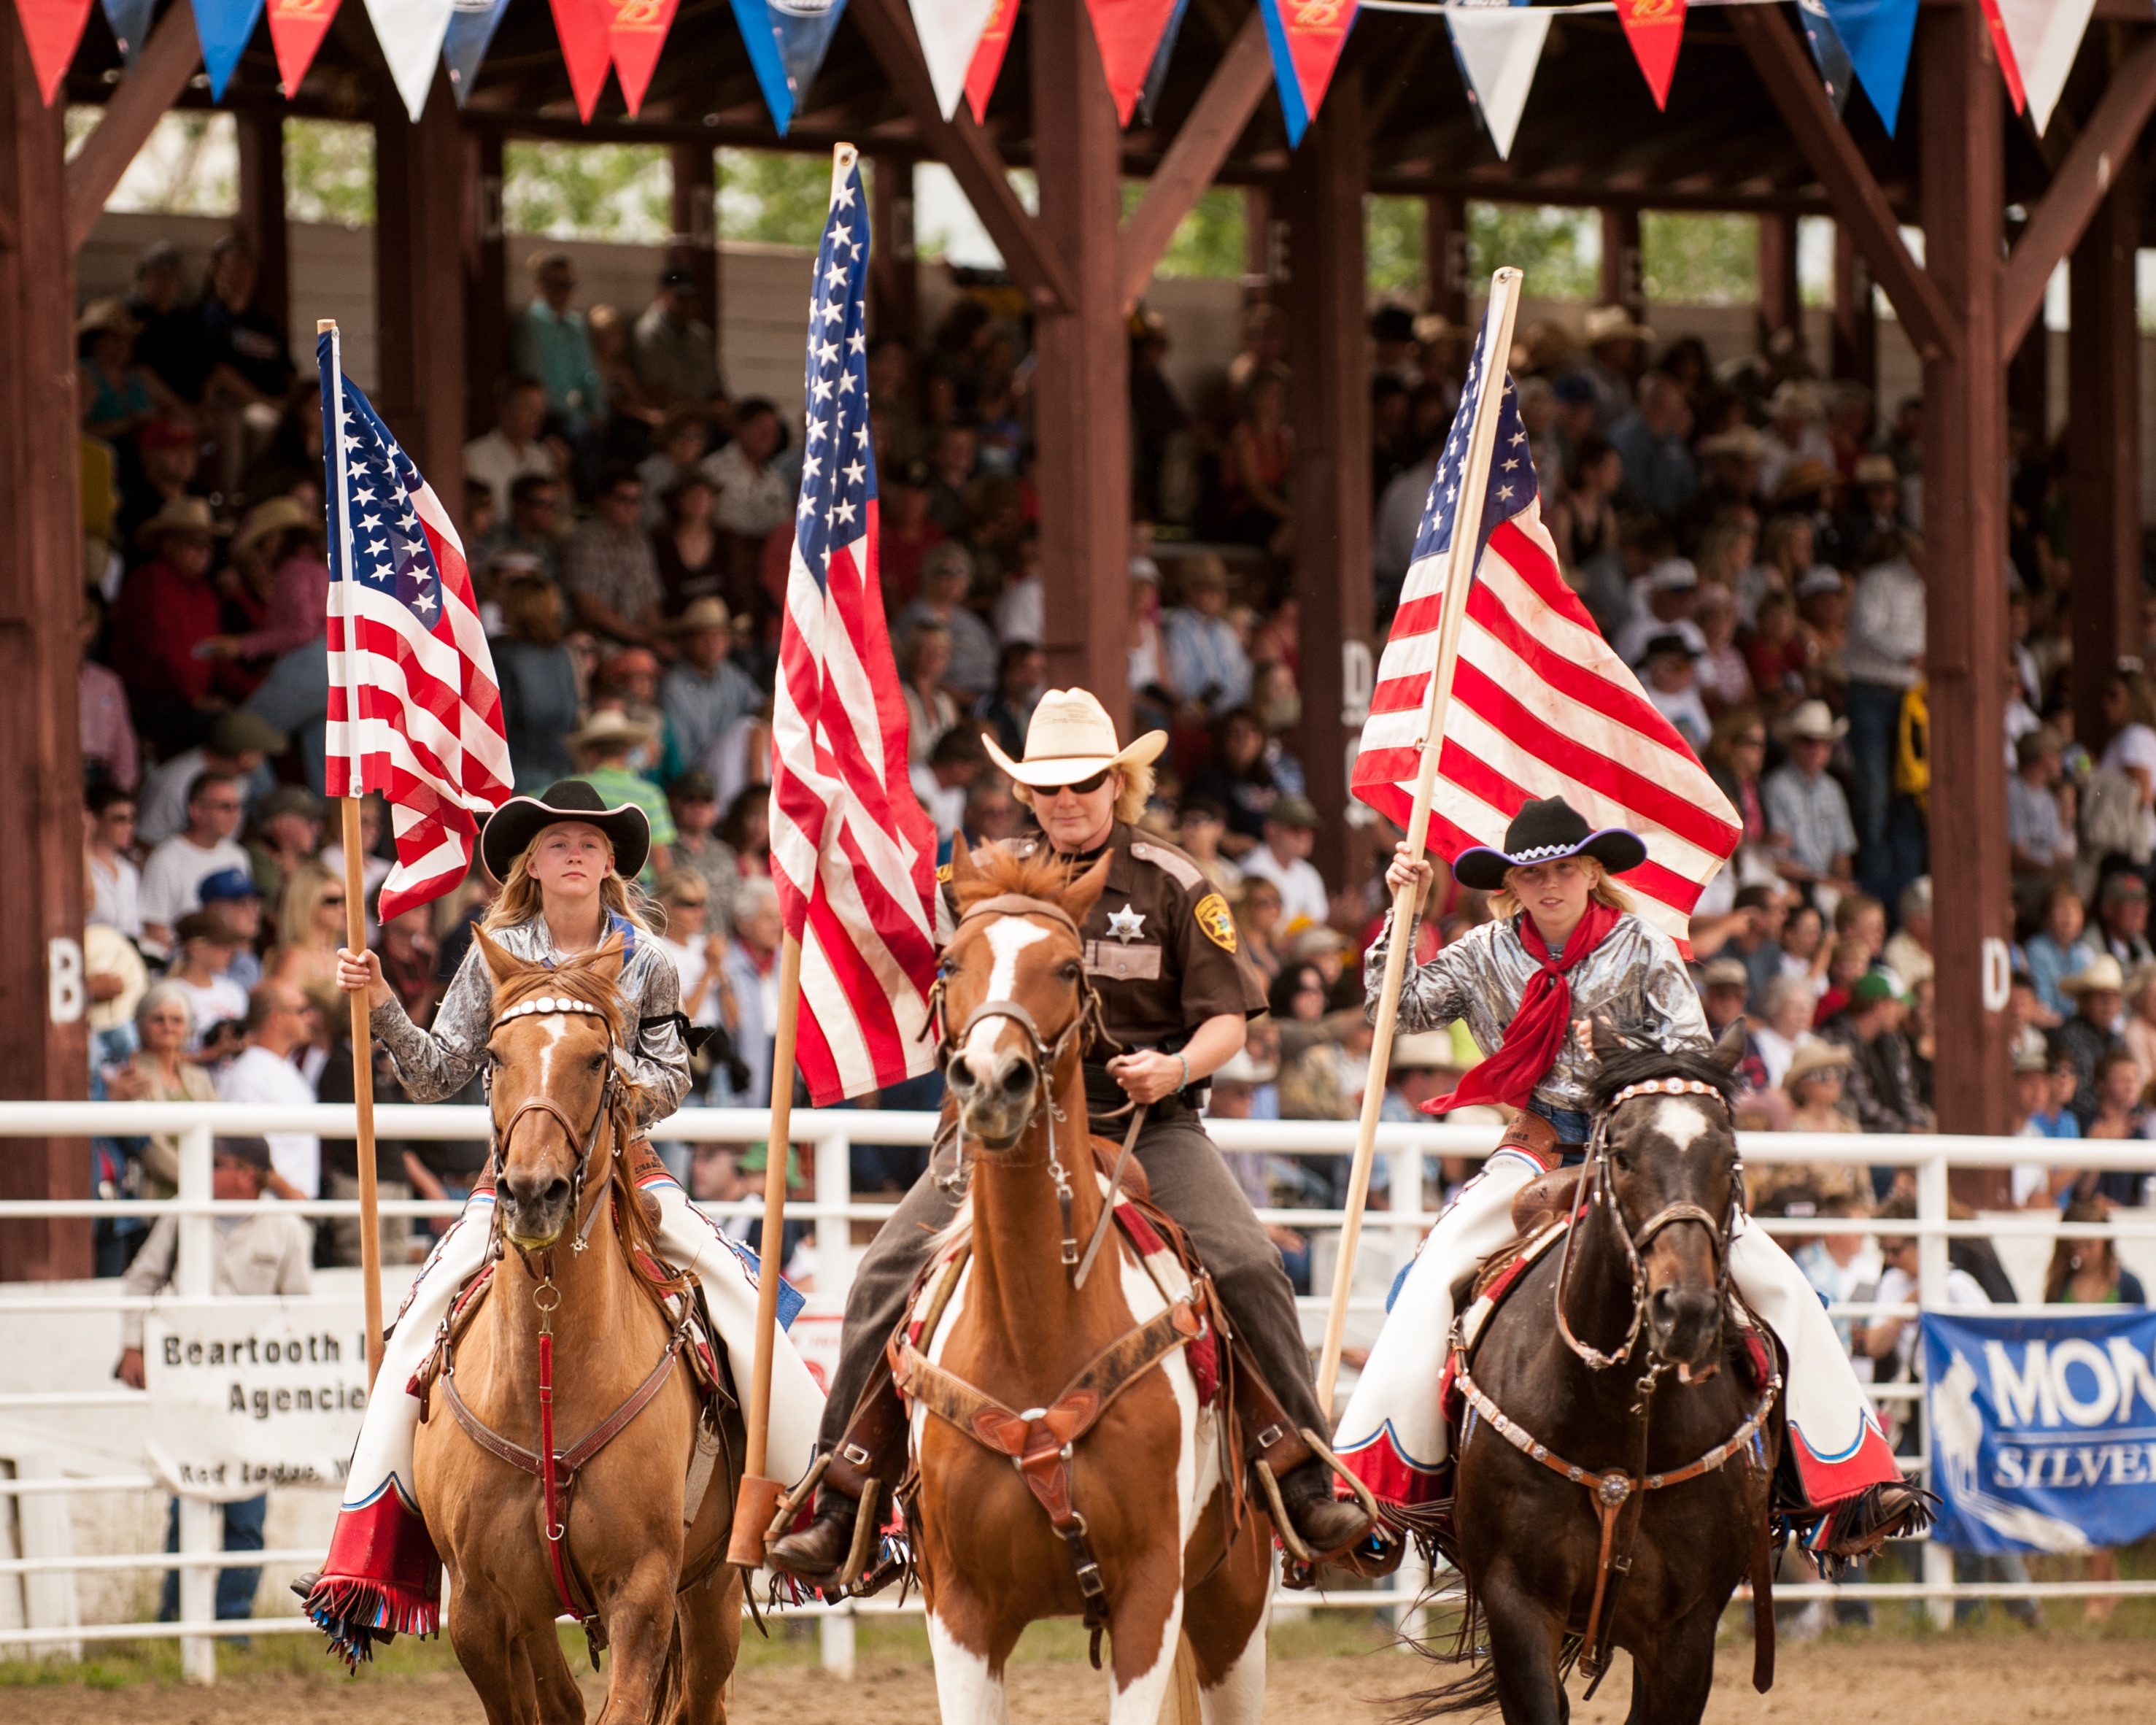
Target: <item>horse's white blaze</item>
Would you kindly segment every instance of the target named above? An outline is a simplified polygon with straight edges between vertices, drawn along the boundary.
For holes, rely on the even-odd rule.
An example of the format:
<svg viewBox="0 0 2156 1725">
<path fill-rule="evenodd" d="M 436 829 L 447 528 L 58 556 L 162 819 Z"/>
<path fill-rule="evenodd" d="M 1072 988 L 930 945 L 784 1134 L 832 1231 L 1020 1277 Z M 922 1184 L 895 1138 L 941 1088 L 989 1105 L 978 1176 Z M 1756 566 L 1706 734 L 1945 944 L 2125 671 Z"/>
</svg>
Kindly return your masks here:
<svg viewBox="0 0 2156 1725">
<path fill-rule="evenodd" d="M 944 1725 L 1007 1725 L 1009 1717 L 1005 1685 L 1002 1677 L 991 1671 L 986 1658 L 960 1643 L 932 1610 L 927 1618 L 941 1718 Z"/>
<path fill-rule="evenodd" d="M 1014 999 L 1019 957 L 1025 948 L 1049 937 L 1049 930 L 1019 917 L 1004 916 L 988 924 L 985 932 L 993 960 L 986 1000 L 1007 1001 Z M 977 1055 L 986 1060 L 1009 1021 L 991 1016 L 973 1025 L 963 1050 L 969 1057 Z"/>
<path fill-rule="evenodd" d="M 1680 1152 L 1686 1149 L 1713 1127 L 1705 1110 L 1696 1099 L 1688 1096 L 1663 1097 L 1657 1103 L 1654 1129 Z"/>
<path fill-rule="evenodd" d="M 545 1015 L 537 1019 L 546 1035 L 539 1052 L 539 1077 L 534 1093 L 543 1096 L 554 1094 L 557 1077 L 556 1066 L 558 1051 L 566 1034 L 567 1022 L 565 1015 Z"/>
</svg>

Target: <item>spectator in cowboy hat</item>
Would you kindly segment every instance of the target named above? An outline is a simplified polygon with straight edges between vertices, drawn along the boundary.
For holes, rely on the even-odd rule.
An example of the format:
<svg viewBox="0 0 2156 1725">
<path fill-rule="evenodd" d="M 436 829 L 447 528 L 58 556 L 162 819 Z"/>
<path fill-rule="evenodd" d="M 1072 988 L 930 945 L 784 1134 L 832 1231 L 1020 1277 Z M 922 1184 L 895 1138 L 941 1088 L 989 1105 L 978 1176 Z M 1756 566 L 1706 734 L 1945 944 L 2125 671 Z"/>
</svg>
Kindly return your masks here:
<svg viewBox="0 0 2156 1725">
<path fill-rule="evenodd" d="M 1633 384 L 1644 366 L 1647 344 L 1656 340 L 1653 330 L 1636 321 L 1628 309 L 1621 305 L 1604 305 L 1589 309 L 1583 317 L 1580 341 L 1586 353 L 1569 364 L 1560 383 L 1573 377 L 1585 381 L 1594 393 L 1594 417 L 1591 429 L 1606 434 L 1635 404 Z M 1529 345 L 1534 347 L 1534 331 L 1530 327 Z"/>
<path fill-rule="evenodd" d="M 1902 482 L 1891 455 L 1873 453 L 1857 460 L 1851 477 L 1856 499 L 1839 525 L 1839 537 L 1845 547 L 1862 547 L 1881 533 L 1904 529 L 1910 526 L 1902 511 Z"/>
<path fill-rule="evenodd" d="M 762 699 L 760 690 L 728 657 L 732 644 L 732 617 L 723 600 L 713 596 L 693 599 L 681 614 L 666 625 L 680 655 L 659 683 L 659 698 L 674 757 L 685 763 L 701 763 L 721 734 L 740 718 L 757 711 Z"/>
<path fill-rule="evenodd" d="M 1824 425 L 1824 407 L 1816 385 L 1792 377 L 1778 385 L 1764 406 L 1769 425 L 1761 439 L 1759 486 L 1762 496 L 1773 497 L 1781 490 L 1784 476 L 1799 463 L 1811 462 L 1831 472 L 1834 452 Z"/>
<path fill-rule="evenodd" d="M 1779 867 L 1784 877 L 1799 882 L 1836 884 L 1845 889 L 1851 879 L 1856 836 L 1843 790 L 1825 770 L 1835 744 L 1846 729 L 1845 722 L 1835 719 L 1824 701 L 1809 700 L 1799 705 L 1780 729 L 1789 757 L 1762 782 L 1762 797 L 1771 837 L 1784 854 Z"/>
<path fill-rule="evenodd" d="M 650 827 L 650 855 L 643 874 L 651 880 L 672 867 L 671 850 L 676 834 L 666 798 L 655 782 L 633 769 L 629 757 L 657 741 L 654 728 L 615 709 L 599 709 L 567 742 L 582 765 L 575 778 L 594 788 L 608 807 L 631 804 L 642 811 Z"/>
<path fill-rule="evenodd" d="M 2084 1132 L 2097 1111 L 2096 1072 L 2104 1057 L 2126 1046 L 2118 1030 L 2124 999 L 2125 973 L 2118 959 L 2106 951 L 2059 983 L 2060 991 L 2074 1003 L 2074 1013 L 2051 1034 L 2051 1050 L 2072 1060 L 2076 1086 L 2070 1106 Z"/>
<path fill-rule="evenodd" d="M 1640 662 L 1649 642 L 1658 635 L 1672 631 L 1682 636 L 1697 655 L 1707 651 L 1705 635 L 1693 619 L 1697 602 L 1699 584 L 1697 566 L 1683 557 L 1663 557 L 1651 564 L 1632 584 L 1633 614 L 1611 643 L 1616 653 L 1629 665 Z"/>
<path fill-rule="evenodd" d="M 220 634 L 221 598 L 210 579 L 217 539 L 228 531 L 215 521 L 206 499 L 177 495 L 169 498 L 135 531 L 136 546 L 148 555 L 126 578 L 112 614 L 110 646 L 113 667 L 127 682 L 136 730 L 162 754 L 176 753 L 205 739 L 223 701 L 218 691 L 215 660 L 196 655 L 197 645 Z"/>
</svg>

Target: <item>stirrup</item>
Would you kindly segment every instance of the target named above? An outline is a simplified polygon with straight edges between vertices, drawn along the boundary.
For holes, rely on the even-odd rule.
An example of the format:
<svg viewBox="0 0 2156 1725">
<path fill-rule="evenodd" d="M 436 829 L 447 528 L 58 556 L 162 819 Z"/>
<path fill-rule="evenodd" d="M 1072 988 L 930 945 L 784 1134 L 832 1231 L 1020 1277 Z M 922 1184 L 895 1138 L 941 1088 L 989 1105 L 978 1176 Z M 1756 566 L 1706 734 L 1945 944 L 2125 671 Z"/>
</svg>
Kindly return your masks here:
<svg viewBox="0 0 2156 1725">
<path fill-rule="evenodd" d="M 1264 1458 L 1251 1463 L 1284 1550 L 1282 1584 L 1298 1590 L 1316 1587 L 1318 1571 L 1327 1565 L 1346 1566 L 1359 1574 L 1373 1577 L 1392 1574 L 1405 1553 L 1399 1534 L 1386 1523 L 1376 1498 L 1365 1482 L 1348 1468 L 1318 1435 L 1309 1428 L 1301 1428 L 1299 1435 L 1316 1460 L 1324 1464 L 1335 1477 L 1345 1482 L 1366 1517 L 1366 1527 L 1350 1542 L 1325 1552 L 1313 1552 L 1296 1528 L 1281 1493 L 1278 1478 Z"/>
</svg>

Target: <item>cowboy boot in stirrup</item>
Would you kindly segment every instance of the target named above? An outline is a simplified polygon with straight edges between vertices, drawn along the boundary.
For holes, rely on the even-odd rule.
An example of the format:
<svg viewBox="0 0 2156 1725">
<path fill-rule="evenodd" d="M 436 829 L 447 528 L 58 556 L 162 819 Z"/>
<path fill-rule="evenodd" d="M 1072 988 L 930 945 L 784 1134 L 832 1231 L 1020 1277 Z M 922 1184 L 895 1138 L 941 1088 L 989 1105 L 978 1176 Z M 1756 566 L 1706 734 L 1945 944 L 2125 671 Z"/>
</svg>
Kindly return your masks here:
<svg viewBox="0 0 2156 1725">
<path fill-rule="evenodd" d="M 1278 1482 L 1281 1503 L 1294 1529 L 1309 1551 L 1321 1555 L 1342 1551 L 1366 1536 L 1373 1523 L 1359 1502 L 1334 1497 L 1332 1471 L 1325 1461 L 1314 1458 L 1283 1476 Z"/>
<path fill-rule="evenodd" d="M 767 1566 L 831 1593 L 855 1588 L 875 1563 L 875 1543 L 882 1510 L 905 1467 L 907 1425 L 904 1408 L 888 1375 L 879 1373 L 864 1394 L 838 1447 L 819 1461 L 807 1482 L 815 1489 L 814 1507 L 808 1526 L 767 1544 Z M 873 1579 L 868 1591 L 883 1584 Z"/>
</svg>

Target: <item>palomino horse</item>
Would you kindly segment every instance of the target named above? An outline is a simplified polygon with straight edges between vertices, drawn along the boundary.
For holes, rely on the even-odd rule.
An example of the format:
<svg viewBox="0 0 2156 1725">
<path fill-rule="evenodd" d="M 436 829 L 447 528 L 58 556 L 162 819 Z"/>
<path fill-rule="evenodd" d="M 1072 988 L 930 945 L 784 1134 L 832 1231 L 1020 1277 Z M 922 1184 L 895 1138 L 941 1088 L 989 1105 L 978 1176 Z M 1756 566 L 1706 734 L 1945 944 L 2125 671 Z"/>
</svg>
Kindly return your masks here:
<svg viewBox="0 0 2156 1725">
<path fill-rule="evenodd" d="M 636 1032 L 617 985 L 623 959 L 619 942 L 554 968 L 518 961 L 481 932 L 477 936 L 496 984 L 489 1057 L 497 1197 L 492 1281 L 470 1314 L 451 1318 L 453 1347 L 435 1383 L 414 1454 L 416 1497 L 449 1573 L 449 1635 L 493 1725 L 582 1725 L 584 1703 L 559 1645 L 555 1618 L 567 1606 L 613 1656 L 599 1725 L 720 1722 L 741 1633 L 740 1572 L 723 1563 L 743 1448 L 738 1430 L 720 1434 L 727 1465 L 693 1469 L 701 1502 L 685 1502 L 699 1435 L 699 1401 L 681 1355 L 686 1333 L 668 1317 L 631 1254 L 653 1256 L 650 1221 L 622 1163 L 634 1132 L 635 1096 L 622 1050 Z"/>
<path fill-rule="evenodd" d="M 1091 1149 L 1080 1063 L 1093 1010 L 1079 925 L 1106 886 L 1107 857 L 1074 880 L 1061 862 L 953 850 L 960 926 L 942 960 L 947 1075 L 971 1173 L 970 1258 L 913 1351 L 901 1353 L 919 1483 L 908 1519 L 924 1590 L 942 1718 L 949 1725 L 1002 1725 L 1004 1663 L 1028 1622 L 1081 1614 L 1111 1638 L 1111 1725 L 1152 1725 L 1172 1689 L 1188 1725 L 1255 1725 L 1262 1699 L 1271 1527 L 1236 1490 L 1240 1445 L 1222 1443 L 1226 1399 L 1203 1409 L 1184 1347 L 1199 1326 L 1188 1303 L 1171 1303 L 1117 1235 L 1080 1286 L 1075 1243 L 1090 1240 L 1106 1209 Z"/>
<path fill-rule="evenodd" d="M 1614 1642 L 1633 1656 L 1632 1721 L 1681 1725 L 1701 1719 L 1712 1684 L 1717 1623 L 1736 1585 L 1749 1571 L 1762 1595 L 1754 1682 L 1763 1692 L 1773 1681 L 1768 1528 L 1770 1486 L 1781 1444 L 1775 1343 L 1732 1319 L 1727 1265 L 1743 1191 L 1729 1101 L 1743 1049 L 1741 1024 L 1709 1056 L 1624 1050 L 1597 1024 L 1594 1132 L 1577 1188 L 1551 1175 L 1522 1198 L 1555 1196 L 1554 1213 L 1584 1205 L 1562 1247 L 1544 1250 L 1486 1323 L 1471 1360 L 1455 1351 L 1455 1380 L 1466 1405 L 1457 1459 L 1455 1560 L 1467 1580 L 1469 1604 L 1457 1658 L 1487 1630 L 1487 1665 L 1415 1699 L 1409 1717 L 1481 1710 L 1496 1700 L 1508 1725 L 1561 1725 L 1569 1711 L 1563 1679 L 1573 1657 L 1598 1682 Z"/>
</svg>

